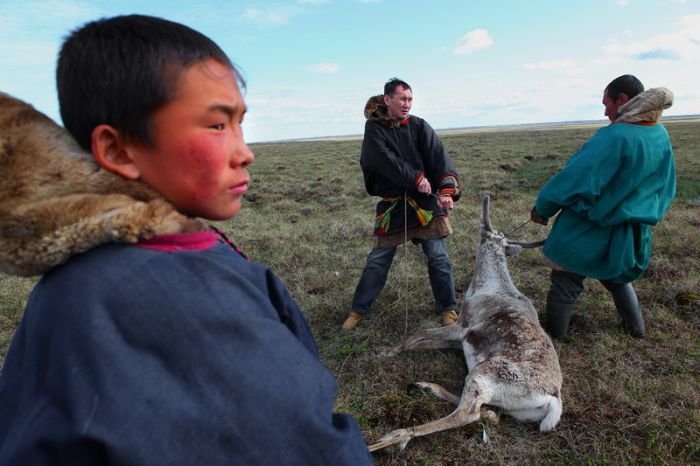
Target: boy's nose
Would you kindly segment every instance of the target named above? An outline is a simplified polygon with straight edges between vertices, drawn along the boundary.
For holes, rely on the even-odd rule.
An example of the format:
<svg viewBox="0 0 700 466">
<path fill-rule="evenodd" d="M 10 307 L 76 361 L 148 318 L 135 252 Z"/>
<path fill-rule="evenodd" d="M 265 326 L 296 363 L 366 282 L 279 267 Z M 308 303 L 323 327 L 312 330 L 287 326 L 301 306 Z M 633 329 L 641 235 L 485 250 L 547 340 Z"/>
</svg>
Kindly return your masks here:
<svg viewBox="0 0 700 466">
<path fill-rule="evenodd" d="M 241 166 L 245 167 L 253 163 L 255 159 L 255 155 L 245 142 L 241 142 L 235 149 L 235 154 L 232 158 L 232 164 Z"/>
</svg>

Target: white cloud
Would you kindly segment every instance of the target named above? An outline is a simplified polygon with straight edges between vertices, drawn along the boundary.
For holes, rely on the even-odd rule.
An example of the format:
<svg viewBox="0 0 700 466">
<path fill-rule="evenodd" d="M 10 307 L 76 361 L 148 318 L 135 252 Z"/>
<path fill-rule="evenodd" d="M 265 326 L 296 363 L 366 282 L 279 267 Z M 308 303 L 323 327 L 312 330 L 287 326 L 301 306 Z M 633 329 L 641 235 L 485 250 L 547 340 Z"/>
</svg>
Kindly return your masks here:
<svg viewBox="0 0 700 466">
<path fill-rule="evenodd" d="M 625 7 L 628 5 L 629 5 L 629 0 L 616 0 L 615 3 L 620 6 Z"/>
<path fill-rule="evenodd" d="M 320 64 L 309 65 L 308 70 L 314 73 L 321 74 L 331 74 L 335 73 L 340 70 L 340 65 L 332 63 L 318 63 Z"/>
<path fill-rule="evenodd" d="M 285 8 L 268 8 L 264 9 L 256 8 L 247 8 L 242 16 L 244 20 L 264 25 L 278 25 L 287 23 L 289 21 L 291 14 L 289 10 Z"/>
<path fill-rule="evenodd" d="M 483 49 L 491 46 L 494 42 L 486 29 L 476 29 L 467 33 L 461 38 L 458 40 L 453 52 L 456 54 L 467 54 L 477 50 Z"/>
<path fill-rule="evenodd" d="M 603 47 L 603 51 L 610 57 L 624 58 L 636 60 L 697 60 L 700 56 L 700 15 L 690 15 L 681 18 L 678 28 L 672 32 L 657 35 L 643 41 L 627 43 L 621 43 L 616 40 Z"/>
</svg>

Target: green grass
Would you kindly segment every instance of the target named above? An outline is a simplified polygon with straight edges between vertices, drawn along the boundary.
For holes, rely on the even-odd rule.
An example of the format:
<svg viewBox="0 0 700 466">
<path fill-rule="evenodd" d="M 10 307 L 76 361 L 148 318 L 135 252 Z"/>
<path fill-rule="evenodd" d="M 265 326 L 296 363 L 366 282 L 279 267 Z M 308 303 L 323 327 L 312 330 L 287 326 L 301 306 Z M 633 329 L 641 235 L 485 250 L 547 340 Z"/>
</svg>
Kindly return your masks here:
<svg viewBox="0 0 700 466">
<path fill-rule="evenodd" d="M 564 412 L 559 428 L 547 434 L 503 416 L 497 426 L 477 424 L 413 440 L 402 453 L 391 451 L 375 455 L 376 465 L 532 464 L 573 465 L 679 465 L 700 464 L 700 301 L 681 302 L 678 298 L 684 292 L 700 294 L 700 122 L 667 121 L 675 150 L 678 169 L 678 195 L 664 220 L 654 229 L 654 255 L 649 270 L 635 283 L 647 322 L 648 337 L 640 342 L 618 333 L 614 305 L 601 284 L 589 280 L 578 303 L 566 343 L 556 343 L 564 378 L 563 390 Z M 320 346 L 323 361 L 339 381 L 337 409 L 355 415 L 369 443 L 391 430 L 436 419 L 449 413 L 452 406 L 423 393 L 406 390 L 410 383 L 421 380 L 439 383 L 459 393 L 467 371 L 460 351 L 411 352 L 388 358 L 379 353 L 419 329 L 438 325 L 421 249 L 410 244 L 399 248 L 387 284 L 371 315 L 350 335 L 339 332 L 372 242 L 371 235 L 375 200 L 366 194 L 358 162 L 361 140 L 307 141 L 251 145 L 258 158 L 252 167 L 253 185 L 240 216 L 220 225 L 252 259 L 268 264 L 282 279 L 308 316 Z M 527 220 L 538 189 L 596 129 L 596 126 L 523 130 L 495 130 L 444 135 L 443 140 L 464 181 L 465 193 L 450 217 L 456 232 L 447 240 L 459 292 L 464 293 L 471 277 L 478 234 L 481 195 L 488 193 L 492 198 L 492 221 L 496 229 L 508 232 Z M 542 313 L 548 286 L 548 271 L 538 251 L 527 251 L 509 261 L 514 281 Z M 0 355 L 4 353 L 34 280 L 0 276 Z M 545 237 L 548 228 L 530 223 L 515 233 L 515 239 L 532 240 Z M 482 442 L 484 429 L 488 431 L 489 444 Z"/>
</svg>

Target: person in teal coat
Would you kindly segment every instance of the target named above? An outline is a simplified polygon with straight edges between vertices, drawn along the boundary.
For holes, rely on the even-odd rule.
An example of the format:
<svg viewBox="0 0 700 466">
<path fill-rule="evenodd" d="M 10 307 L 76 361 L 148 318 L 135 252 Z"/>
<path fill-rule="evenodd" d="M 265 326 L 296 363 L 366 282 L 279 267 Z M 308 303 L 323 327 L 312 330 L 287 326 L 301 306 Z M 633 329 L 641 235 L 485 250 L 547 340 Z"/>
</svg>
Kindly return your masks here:
<svg viewBox="0 0 700 466">
<path fill-rule="evenodd" d="M 632 282 L 649 267 L 652 245 L 652 226 L 660 221 L 674 198 L 676 189 L 674 156 L 668 132 L 659 122 L 663 110 L 671 106 L 674 95 L 666 88 L 656 88 L 645 91 L 641 82 L 633 75 L 623 75 L 612 81 L 604 90 L 603 105 L 611 124 L 598 130 L 542 188 L 531 212 L 532 221 L 546 225 L 549 217 L 558 214 L 543 248 L 543 253 L 552 267 L 551 286 L 547 296 L 546 327 L 552 337 L 560 339 L 566 335 L 574 304 L 583 287 L 585 277 L 598 279 L 612 295 L 623 326 L 633 337 L 644 338 L 645 324 Z"/>
</svg>

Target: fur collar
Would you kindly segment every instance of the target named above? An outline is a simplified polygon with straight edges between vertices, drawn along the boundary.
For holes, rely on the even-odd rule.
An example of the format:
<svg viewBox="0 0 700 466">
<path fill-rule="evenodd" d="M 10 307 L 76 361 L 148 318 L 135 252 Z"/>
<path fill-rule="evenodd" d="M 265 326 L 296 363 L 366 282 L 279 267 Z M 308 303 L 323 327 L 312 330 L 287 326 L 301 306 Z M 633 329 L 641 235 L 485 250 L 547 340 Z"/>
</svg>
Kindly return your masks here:
<svg viewBox="0 0 700 466">
<path fill-rule="evenodd" d="M 145 185 L 137 181 L 129 181 L 98 166 L 91 155 L 82 150 L 63 128 L 25 102 L 0 92 L 0 273 L 26 276 L 39 275 L 64 262 L 74 255 L 108 242 L 133 242 L 158 235 L 208 230 L 208 225 L 199 220 L 186 217 L 179 213 L 166 201 Z"/>
<path fill-rule="evenodd" d="M 388 110 L 384 102 L 384 97 L 381 93 L 380 95 L 376 95 L 369 98 L 365 106 L 364 115 L 367 120 L 374 121 L 391 128 L 398 128 L 399 126 L 408 124 L 410 116 L 403 120 L 398 121 L 389 117 L 388 114 Z"/>
<path fill-rule="evenodd" d="M 672 107 L 674 95 L 669 89 L 662 87 L 649 89 L 637 95 L 619 108 L 619 115 L 615 122 L 638 123 L 644 122 L 649 123 L 656 123 L 660 120 L 663 110 Z"/>
</svg>

